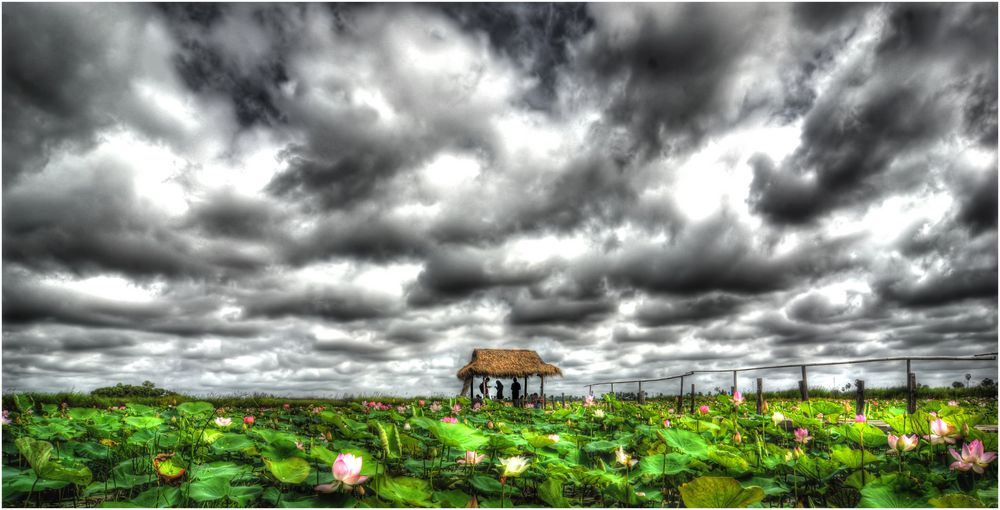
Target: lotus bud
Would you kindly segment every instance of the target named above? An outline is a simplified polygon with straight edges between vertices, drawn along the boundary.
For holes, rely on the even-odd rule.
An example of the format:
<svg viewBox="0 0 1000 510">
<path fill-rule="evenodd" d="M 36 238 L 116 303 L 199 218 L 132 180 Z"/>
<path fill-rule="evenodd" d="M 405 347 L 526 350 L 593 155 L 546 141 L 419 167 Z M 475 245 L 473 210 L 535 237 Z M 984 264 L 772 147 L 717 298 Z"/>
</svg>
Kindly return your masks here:
<svg viewBox="0 0 1000 510">
<path fill-rule="evenodd" d="M 494 427 L 494 423 L 492 421 L 488 421 L 487 426 L 488 429 L 493 429 Z"/>
<path fill-rule="evenodd" d="M 177 420 L 176 416 L 172 416 L 170 421 L 171 421 L 172 424 L 176 424 Z"/>
<path fill-rule="evenodd" d="M 365 490 L 363 486 L 357 486 L 357 490 L 359 495 L 364 496 L 365 494 Z"/>
<path fill-rule="evenodd" d="M 738 431 L 734 434 L 733 439 L 734 443 L 738 445 L 741 444 L 742 440 L 741 434 Z"/>
</svg>

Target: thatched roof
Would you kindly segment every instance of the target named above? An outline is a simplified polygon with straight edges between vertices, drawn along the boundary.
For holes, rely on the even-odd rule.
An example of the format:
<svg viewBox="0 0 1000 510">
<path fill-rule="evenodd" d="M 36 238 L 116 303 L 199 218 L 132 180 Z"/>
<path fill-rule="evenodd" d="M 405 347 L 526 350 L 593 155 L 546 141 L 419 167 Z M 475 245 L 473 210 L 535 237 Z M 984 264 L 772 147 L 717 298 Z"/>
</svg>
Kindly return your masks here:
<svg viewBox="0 0 1000 510">
<path fill-rule="evenodd" d="M 556 375 L 562 376 L 562 372 L 558 367 L 544 362 L 535 351 L 526 349 L 474 349 L 470 362 L 457 372 L 457 377 L 463 380 L 471 376 L 518 377 L 537 375 L 545 376 Z"/>
</svg>

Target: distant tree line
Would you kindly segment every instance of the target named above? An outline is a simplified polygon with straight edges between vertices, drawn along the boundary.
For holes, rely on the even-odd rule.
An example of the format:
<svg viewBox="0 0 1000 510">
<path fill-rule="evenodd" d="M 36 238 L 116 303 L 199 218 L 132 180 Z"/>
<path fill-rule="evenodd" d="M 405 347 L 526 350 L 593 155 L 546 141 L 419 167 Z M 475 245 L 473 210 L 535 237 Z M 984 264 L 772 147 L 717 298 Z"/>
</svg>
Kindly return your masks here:
<svg viewBox="0 0 1000 510">
<path fill-rule="evenodd" d="M 153 382 L 149 381 L 144 381 L 141 386 L 119 383 L 113 386 L 98 388 L 90 392 L 92 396 L 121 398 L 124 397 L 151 397 L 155 398 L 175 394 L 174 392 L 161 388 L 157 388 Z"/>
</svg>

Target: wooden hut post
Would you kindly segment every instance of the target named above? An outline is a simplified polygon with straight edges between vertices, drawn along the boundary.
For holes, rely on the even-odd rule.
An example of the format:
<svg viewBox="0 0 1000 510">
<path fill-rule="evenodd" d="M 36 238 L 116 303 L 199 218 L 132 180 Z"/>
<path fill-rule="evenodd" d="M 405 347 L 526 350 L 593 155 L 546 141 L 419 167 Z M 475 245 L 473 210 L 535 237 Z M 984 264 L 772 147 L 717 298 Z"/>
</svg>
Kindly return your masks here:
<svg viewBox="0 0 1000 510">
<path fill-rule="evenodd" d="M 476 377 L 472 376 L 466 379 L 469 381 L 470 387 L 470 393 L 469 395 L 471 403 L 474 399 L 475 384 L 474 383 L 475 378 Z"/>
<path fill-rule="evenodd" d="M 528 395 L 528 385 L 527 380 L 528 378 L 526 374 L 524 377 L 523 375 L 523 381 L 522 396 L 521 400 L 522 404 L 520 407 L 524 407 L 522 403 L 526 403 L 529 400 L 527 399 Z"/>
<path fill-rule="evenodd" d="M 540 375 L 540 392 L 541 396 L 542 408 L 545 409 L 546 405 L 546 398 L 544 390 L 544 375 Z"/>
</svg>

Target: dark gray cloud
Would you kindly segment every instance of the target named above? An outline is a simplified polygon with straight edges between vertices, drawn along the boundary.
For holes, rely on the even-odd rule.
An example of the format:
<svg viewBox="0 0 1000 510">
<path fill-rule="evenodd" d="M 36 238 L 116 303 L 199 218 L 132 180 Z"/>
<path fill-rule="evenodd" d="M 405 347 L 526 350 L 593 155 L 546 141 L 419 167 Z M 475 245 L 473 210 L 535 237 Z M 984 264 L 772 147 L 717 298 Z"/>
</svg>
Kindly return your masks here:
<svg viewBox="0 0 1000 510">
<path fill-rule="evenodd" d="M 200 393 L 262 392 L 306 395 L 454 393 L 461 387 L 454 375 L 476 347 L 531 347 L 564 370 L 565 378 L 546 381 L 546 390 L 579 394 L 586 382 L 770 363 L 896 355 L 971 354 L 995 350 L 997 326 L 997 6 L 988 4 L 661 4 L 346 5 L 228 4 L 101 5 L 13 4 L 3 9 L 3 389 L 84 391 L 116 381 L 139 383 L 155 374 L 160 386 Z M 811 379 L 829 387 L 862 376 L 875 385 L 900 382 L 898 366 L 819 369 Z M 956 368 L 927 363 L 937 371 L 920 382 L 949 385 Z M 728 387 L 729 373 L 694 376 L 698 388 Z M 768 385 L 792 387 L 799 374 L 767 371 Z M 997 379 L 995 364 L 960 371 Z M 648 389 L 676 393 L 675 380 Z"/>
<path fill-rule="evenodd" d="M 987 89 L 996 90 L 997 55 L 995 6 L 964 6 L 950 10 L 940 5 L 918 5 L 902 4 L 886 8 L 888 19 L 872 51 L 861 54 L 856 65 L 833 77 L 833 82 L 804 117 L 801 147 L 778 165 L 764 157 L 757 156 L 751 161 L 754 171 L 751 199 L 755 210 L 773 222 L 794 224 L 809 222 L 837 208 L 869 202 L 888 193 L 906 191 L 892 170 L 902 155 L 923 150 L 943 141 L 962 122 L 958 115 L 968 103 L 967 111 L 981 112 L 982 80 L 988 75 L 994 79 Z M 986 115 L 966 114 L 977 133 L 991 132 Z M 901 171 L 924 173 L 928 169 L 907 167 Z M 980 28 L 968 32 L 970 26 Z"/>
</svg>

